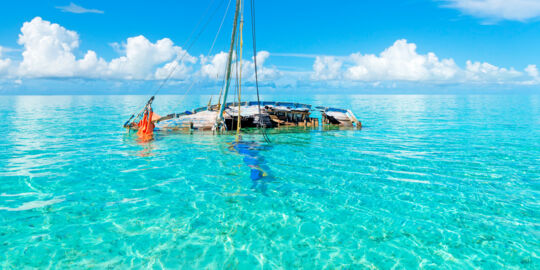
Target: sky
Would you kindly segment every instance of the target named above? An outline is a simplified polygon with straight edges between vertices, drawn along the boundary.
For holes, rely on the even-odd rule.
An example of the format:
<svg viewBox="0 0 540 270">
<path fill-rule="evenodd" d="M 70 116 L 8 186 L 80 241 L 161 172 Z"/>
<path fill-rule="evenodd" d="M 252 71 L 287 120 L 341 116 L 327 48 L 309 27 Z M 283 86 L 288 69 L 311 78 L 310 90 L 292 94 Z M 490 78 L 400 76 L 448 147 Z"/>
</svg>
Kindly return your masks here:
<svg viewBox="0 0 540 270">
<path fill-rule="evenodd" d="M 402 0 L 270 1 L 255 1 L 255 16 L 258 74 L 261 91 L 274 94 L 329 93 L 413 93 L 540 92 L 540 0 Z M 0 14 L 0 94 L 151 94 L 161 87 L 164 79 L 170 76 L 170 80 L 161 88 L 160 93 L 177 94 L 218 92 L 222 84 L 231 32 L 235 1 L 223 0 L 176 1 L 172 0 L 148 1 L 100 1 L 21 0 L 4 2 Z M 242 73 L 246 91 L 254 91 L 251 2 L 246 0 L 243 37 Z"/>
</svg>

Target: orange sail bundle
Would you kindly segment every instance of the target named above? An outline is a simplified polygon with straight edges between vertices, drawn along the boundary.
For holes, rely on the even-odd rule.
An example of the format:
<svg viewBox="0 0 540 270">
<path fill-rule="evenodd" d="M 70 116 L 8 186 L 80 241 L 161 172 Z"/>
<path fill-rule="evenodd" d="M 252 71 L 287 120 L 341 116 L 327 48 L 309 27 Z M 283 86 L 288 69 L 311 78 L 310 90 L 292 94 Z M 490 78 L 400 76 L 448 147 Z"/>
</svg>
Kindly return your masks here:
<svg viewBox="0 0 540 270">
<path fill-rule="evenodd" d="M 141 120 L 139 121 L 137 134 L 140 138 L 145 139 L 151 139 L 153 134 L 154 127 L 154 123 L 152 122 L 153 112 L 151 108 L 148 108 L 145 112 Z"/>
</svg>

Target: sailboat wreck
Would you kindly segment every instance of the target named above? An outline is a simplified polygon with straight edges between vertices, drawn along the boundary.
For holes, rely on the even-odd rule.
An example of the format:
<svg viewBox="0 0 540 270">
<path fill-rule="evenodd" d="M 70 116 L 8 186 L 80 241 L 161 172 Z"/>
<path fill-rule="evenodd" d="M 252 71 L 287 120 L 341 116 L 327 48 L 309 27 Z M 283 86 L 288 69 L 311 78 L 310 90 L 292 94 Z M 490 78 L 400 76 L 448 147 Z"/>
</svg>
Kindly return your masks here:
<svg viewBox="0 0 540 270">
<path fill-rule="evenodd" d="M 214 130 L 221 126 L 223 130 L 236 130 L 239 126 L 242 128 L 254 128 L 258 127 L 271 128 L 275 128 L 291 126 L 299 126 L 317 128 L 320 126 L 331 125 L 346 127 L 361 128 L 361 123 L 356 117 L 352 111 L 343 109 L 323 107 L 306 104 L 286 102 L 262 101 L 251 101 L 249 102 L 233 103 L 233 102 L 223 105 L 223 125 L 216 125 L 216 119 L 219 119 L 220 105 L 215 105 L 207 106 L 179 113 L 174 113 L 161 117 L 152 117 L 155 131 L 196 130 L 207 131 Z M 140 128 L 137 122 L 131 122 L 126 128 L 137 130 Z M 321 115 L 316 117 L 311 117 L 314 112 Z"/>
<path fill-rule="evenodd" d="M 312 108 L 312 105 L 286 102 L 260 101 L 260 103 L 256 101 L 251 102 L 233 103 L 228 103 L 224 105 L 223 116 L 223 129 L 228 130 L 236 130 L 239 126 L 243 128 L 252 128 L 256 127 L 273 128 L 277 128 L 285 126 L 292 126 L 317 127 L 324 124 L 361 128 L 361 123 L 350 110 L 320 107 Z M 155 120 L 155 130 L 216 130 L 216 119 L 219 119 L 219 105 L 213 105 L 195 109 L 181 113 L 173 113 Z M 320 112 L 321 117 L 310 117 L 313 110 Z"/>
<path fill-rule="evenodd" d="M 213 105 L 209 102 L 207 106 L 179 113 L 172 113 L 162 117 L 153 112 L 152 105 L 155 95 L 151 97 L 143 108 L 138 114 L 134 114 L 125 122 L 124 127 L 130 130 L 137 130 L 138 136 L 146 138 L 151 137 L 154 131 L 201 130 L 201 131 L 210 130 L 218 133 L 230 130 L 236 130 L 239 135 L 241 128 L 275 128 L 291 126 L 300 126 L 316 128 L 327 126 L 335 126 L 361 128 L 361 123 L 356 117 L 351 110 L 317 106 L 299 103 L 268 101 L 260 101 L 259 94 L 257 65 L 254 14 L 254 0 L 251 1 L 251 18 L 253 45 L 253 57 L 255 84 L 257 92 L 257 101 L 242 101 L 241 97 L 242 89 L 242 56 L 243 38 L 242 34 L 244 18 L 243 13 L 243 0 L 236 0 L 236 6 L 231 39 L 226 66 L 223 87 L 219 93 L 218 103 Z M 238 99 L 233 102 L 227 102 L 232 78 L 233 64 L 236 71 L 236 80 L 235 84 Z M 175 70 L 172 68 L 169 75 L 155 93 L 156 94 L 167 81 Z M 238 59 L 234 56 L 238 54 Z"/>
</svg>

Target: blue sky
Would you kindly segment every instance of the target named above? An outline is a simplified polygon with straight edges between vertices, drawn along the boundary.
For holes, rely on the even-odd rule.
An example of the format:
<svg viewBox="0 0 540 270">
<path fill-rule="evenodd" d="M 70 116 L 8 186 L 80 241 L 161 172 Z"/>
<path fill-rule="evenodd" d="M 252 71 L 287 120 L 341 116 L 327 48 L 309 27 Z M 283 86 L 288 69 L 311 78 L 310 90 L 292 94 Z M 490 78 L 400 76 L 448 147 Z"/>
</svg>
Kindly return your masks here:
<svg viewBox="0 0 540 270">
<path fill-rule="evenodd" d="M 367 90 L 379 93 L 394 92 L 398 89 L 438 92 L 453 90 L 511 91 L 515 89 L 536 90 L 540 84 L 537 65 L 540 65 L 540 0 L 477 0 L 329 1 L 276 1 L 256 1 L 258 59 L 261 66 L 261 83 L 266 91 L 274 93 L 288 93 L 292 91 L 314 91 L 351 92 Z M 220 85 L 226 50 L 230 37 L 234 0 L 230 5 L 223 27 L 210 54 L 209 50 L 230 0 L 171 1 L 31 1 L 21 0 L 4 3 L 0 15 L 0 93 L 10 94 L 113 93 L 147 93 L 156 88 L 167 74 L 173 70 L 173 79 L 164 89 L 164 93 L 183 93 L 192 83 L 196 92 L 215 91 Z M 247 87 L 253 84 L 249 7 L 249 0 L 245 6 L 246 16 L 244 64 Z M 210 18 L 204 32 L 193 46 L 187 48 L 185 43 L 203 14 L 207 15 L 194 33 Z"/>
</svg>

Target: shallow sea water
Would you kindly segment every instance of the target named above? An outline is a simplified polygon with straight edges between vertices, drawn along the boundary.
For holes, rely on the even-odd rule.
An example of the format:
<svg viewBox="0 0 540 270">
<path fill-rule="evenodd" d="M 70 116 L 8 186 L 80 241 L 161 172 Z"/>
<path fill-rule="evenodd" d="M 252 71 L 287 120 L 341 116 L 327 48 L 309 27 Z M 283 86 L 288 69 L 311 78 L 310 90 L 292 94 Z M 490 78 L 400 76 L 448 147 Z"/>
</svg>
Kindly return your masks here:
<svg viewBox="0 0 540 270">
<path fill-rule="evenodd" d="M 0 268 L 143 268 L 312 269 L 469 268 L 540 269 L 540 95 L 434 96 L 323 95 L 319 96 L 264 96 L 263 100 L 280 100 L 352 108 L 365 127 L 361 130 L 313 131 L 270 134 L 271 144 L 266 144 L 258 134 L 246 134 L 243 139 L 254 145 L 257 159 L 269 176 L 253 183 L 244 155 L 231 151 L 232 135 L 158 134 L 153 142 L 144 143 L 127 134 L 120 126 L 147 96 L 0 96 L 0 116 L 2 127 L 0 138 Z M 178 112 L 208 103 L 208 96 L 158 96 L 154 106 L 156 113 Z"/>
</svg>

